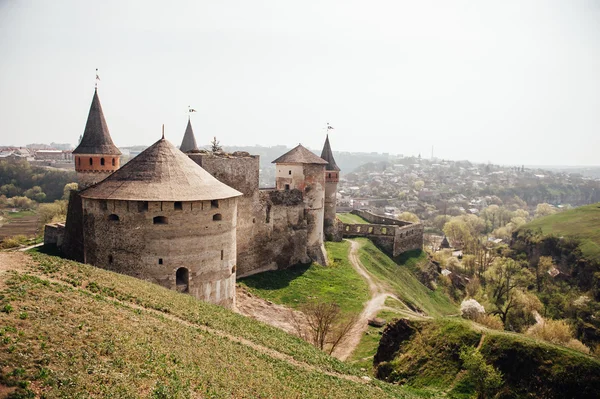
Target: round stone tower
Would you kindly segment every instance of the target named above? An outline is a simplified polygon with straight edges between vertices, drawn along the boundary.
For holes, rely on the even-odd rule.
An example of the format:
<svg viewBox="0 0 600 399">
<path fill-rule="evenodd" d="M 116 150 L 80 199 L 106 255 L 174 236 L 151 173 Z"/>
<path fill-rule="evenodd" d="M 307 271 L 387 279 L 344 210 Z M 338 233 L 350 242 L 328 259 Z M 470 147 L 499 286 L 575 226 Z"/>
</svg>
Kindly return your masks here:
<svg viewBox="0 0 600 399">
<path fill-rule="evenodd" d="M 153 282 L 168 288 L 189 293 L 199 299 L 228 307 L 235 305 L 237 198 L 241 193 L 220 182 L 163 138 L 151 146 L 103 181 L 81 192 L 83 213 L 84 257 L 86 263 Z"/>
<path fill-rule="evenodd" d="M 327 162 L 325 169 L 325 192 L 324 215 L 324 232 L 325 236 L 328 240 L 332 240 L 336 232 L 336 199 L 340 168 L 336 164 L 330 145 L 329 139 L 327 135 L 321 155 L 321 158 Z"/>
<path fill-rule="evenodd" d="M 114 144 L 111 138 L 96 89 L 95 90 L 83 136 L 78 146 L 73 152 L 79 187 L 81 189 L 88 187 L 104 179 L 119 168 L 121 152 Z"/>
<path fill-rule="evenodd" d="M 276 189 L 281 190 L 288 190 L 297 189 L 302 190 L 307 222 L 307 254 L 314 261 L 323 265 L 328 264 L 323 242 L 324 205 L 325 193 L 325 166 L 327 162 L 301 145 L 299 145 L 272 162 L 276 164 Z"/>
</svg>

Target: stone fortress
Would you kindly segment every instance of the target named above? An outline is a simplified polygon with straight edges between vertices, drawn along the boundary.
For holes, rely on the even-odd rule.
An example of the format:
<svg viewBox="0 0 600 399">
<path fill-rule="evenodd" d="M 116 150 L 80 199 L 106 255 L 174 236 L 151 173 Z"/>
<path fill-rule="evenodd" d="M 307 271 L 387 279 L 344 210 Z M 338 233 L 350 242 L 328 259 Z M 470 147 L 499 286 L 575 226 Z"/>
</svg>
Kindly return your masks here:
<svg viewBox="0 0 600 399">
<path fill-rule="evenodd" d="M 328 264 L 323 239 L 340 241 L 343 236 L 371 236 L 392 254 L 422 247 L 422 226 L 384 221 L 389 227 L 366 226 L 352 229 L 336 220 L 336 195 L 340 169 L 335 162 L 328 137 L 320 157 L 300 145 L 273 161 L 276 169 L 276 187 L 269 189 L 259 189 L 259 157 L 245 152 L 211 152 L 198 149 L 190 119 L 179 150 L 163 137 L 120 168 L 120 152 L 112 141 L 98 96 L 95 90 L 82 140 L 74 151 L 79 190 L 71 192 L 65 226 L 46 225 L 45 243 L 56 243 L 67 257 L 103 268 L 150 281 L 181 292 L 187 292 L 200 299 L 228 307 L 235 306 L 235 278 L 313 261 L 323 265 Z M 400 235 L 412 231 L 410 241 L 400 240 Z M 375 225 L 378 221 L 366 219 Z"/>
</svg>

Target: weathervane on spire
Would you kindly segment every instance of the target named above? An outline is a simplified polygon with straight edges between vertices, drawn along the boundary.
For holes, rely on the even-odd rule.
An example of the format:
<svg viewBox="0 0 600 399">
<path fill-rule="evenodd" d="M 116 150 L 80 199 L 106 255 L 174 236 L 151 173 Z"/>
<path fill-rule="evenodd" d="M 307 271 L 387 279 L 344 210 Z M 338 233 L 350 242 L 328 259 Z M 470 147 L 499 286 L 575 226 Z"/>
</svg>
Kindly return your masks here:
<svg viewBox="0 0 600 399">
<path fill-rule="evenodd" d="M 189 106 L 188 104 L 188 117 L 190 117 L 191 113 L 193 113 L 198 112 L 195 109 L 191 108 L 190 104 Z"/>
<path fill-rule="evenodd" d="M 326 133 L 329 133 L 329 131 L 334 129 L 329 123 L 328 121 L 326 124 Z"/>
<path fill-rule="evenodd" d="M 96 68 L 95 82 L 95 86 L 96 90 L 98 86 L 98 81 L 100 81 L 100 78 L 98 74 L 98 68 Z"/>
</svg>

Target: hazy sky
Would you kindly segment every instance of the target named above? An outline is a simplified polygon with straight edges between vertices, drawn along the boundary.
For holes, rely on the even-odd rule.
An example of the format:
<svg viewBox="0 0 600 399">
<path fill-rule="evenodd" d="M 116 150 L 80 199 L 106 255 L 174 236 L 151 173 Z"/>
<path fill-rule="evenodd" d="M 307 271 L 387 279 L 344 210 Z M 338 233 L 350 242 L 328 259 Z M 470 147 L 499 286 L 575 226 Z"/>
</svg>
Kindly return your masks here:
<svg viewBox="0 0 600 399">
<path fill-rule="evenodd" d="M 166 138 L 178 146 L 184 133 L 188 104 L 199 111 L 191 117 L 198 142 L 206 145 L 215 134 L 223 145 L 294 145 L 300 142 L 314 149 L 322 146 L 326 121 L 335 127 L 330 138 L 335 151 L 371 151 L 430 156 L 432 144 L 437 157 L 509 164 L 600 164 L 600 0 L 490 0 L 300 1 L 272 0 L 164 1 L 0 0 L 0 144 L 22 145 L 33 142 L 76 142 L 83 130 L 93 92 L 95 68 L 99 68 L 99 93 L 111 134 L 116 145 L 150 144 L 160 138 L 161 123 L 166 125 Z"/>
</svg>

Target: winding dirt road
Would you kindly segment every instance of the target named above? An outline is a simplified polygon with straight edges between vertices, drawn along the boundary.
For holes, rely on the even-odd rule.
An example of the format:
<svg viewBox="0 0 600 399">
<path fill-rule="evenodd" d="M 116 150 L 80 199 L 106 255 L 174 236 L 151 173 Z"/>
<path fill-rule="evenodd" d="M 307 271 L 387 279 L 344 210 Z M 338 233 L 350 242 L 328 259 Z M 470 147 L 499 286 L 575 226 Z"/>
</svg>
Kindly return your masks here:
<svg viewBox="0 0 600 399">
<path fill-rule="evenodd" d="M 359 243 L 349 239 L 351 245 L 349 253 L 349 260 L 356 271 L 365 279 L 368 284 L 371 295 L 371 299 L 366 302 L 365 306 L 348 337 L 332 354 L 340 360 L 346 360 L 352 353 L 359 344 L 361 339 L 368 327 L 368 320 L 375 317 L 381 310 L 385 308 L 384 304 L 387 297 L 393 298 L 403 303 L 396 295 L 388 291 L 384 284 L 375 278 L 369 273 L 361 262 L 358 255 Z M 409 311 L 405 304 L 408 313 L 414 313 L 414 317 L 422 317 L 422 315 Z"/>
</svg>

